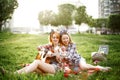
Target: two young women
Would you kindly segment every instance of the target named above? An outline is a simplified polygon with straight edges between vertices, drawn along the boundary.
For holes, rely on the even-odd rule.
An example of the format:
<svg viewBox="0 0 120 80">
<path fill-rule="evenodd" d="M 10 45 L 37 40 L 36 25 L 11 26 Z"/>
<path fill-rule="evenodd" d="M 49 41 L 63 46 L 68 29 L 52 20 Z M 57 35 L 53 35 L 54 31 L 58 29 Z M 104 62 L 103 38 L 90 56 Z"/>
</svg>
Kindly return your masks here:
<svg viewBox="0 0 120 80">
<path fill-rule="evenodd" d="M 70 64 L 70 69 L 77 71 L 84 70 L 94 69 L 94 70 L 98 69 L 97 70 L 99 69 L 101 71 L 107 71 L 111 68 L 110 67 L 94 66 L 90 64 L 87 64 L 84 59 L 85 58 L 83 58 L 78 54 L 76 50 L 76 46 L 72 41 L 69 34 L 65 31 L 61 32 L 60 34 L 57 32 L 52 31 L 50 34 L 50 40 L 51 44 L 43 46 L 37 49 L 41 49 L 42 47 L 47 48 L 48 51 L 52 51 L 51 53 L 51 54 L 48 54 L 47 55 L 48 57 L 52 57 L 54 56 L 50 55 L 52 54 L 53 51 L 53 53 L 57 51 L 55 51 L 57 46 L 58 47 L 64 46 L 66 51 L 65 51 L 66 53 L 64 54 L 68 55 L 64 58 L 68 61 L 69 66 Z M 55 74 L 59 68 L 59 63 L 60 63 L 58 59 L 59 59 L 62 57 L 58 55 L 59 56 L 57 56 L 53 58 L 55 59 L 50 62 L 52 63 L 46 63 L 40 60 L 34 60 L 30 65 L 25 67 L 21 69 L 16 71 L 16 73 L 20 74 L 23 73 L 37 72 L 40 73 L 42 72 L 47 73 Z"/>
</svg>

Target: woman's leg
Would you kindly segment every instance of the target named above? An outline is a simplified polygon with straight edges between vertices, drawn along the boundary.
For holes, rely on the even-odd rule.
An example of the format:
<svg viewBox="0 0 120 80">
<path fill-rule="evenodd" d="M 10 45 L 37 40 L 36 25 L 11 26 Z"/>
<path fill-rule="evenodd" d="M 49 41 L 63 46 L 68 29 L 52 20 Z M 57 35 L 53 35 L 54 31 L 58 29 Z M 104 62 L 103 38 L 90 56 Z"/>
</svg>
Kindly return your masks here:
<svg viewBox="0 0 120 80">
<path fill-rule="evenodd" d="M 41 61 L 40 63 L 39 61 L 38 68 L 39 69 L 43 71 L 43 72 L 48 73 L 54 74 L 56 72 L 55 67 L 51 64 L 45 63 Z"/>
<path fill-rule="evenodd" d="M 34 72 L 36 70 L 38 66 L 38 62 L 40 62 L 40 60 L 34 60 L 30 65 L 25 67 L 21 69 L 16 71 L 15 73 L 21 74 L 22 73 L 27 73 Z"/>
<path fill-rule="evenodd" d="M 97 68 L 94 66 L 86 63 L 86 62 L 84 58 L 81 58 L 79 65 L 81 70 L 85 70 L 93 68 Z"/>
<path fill-rule="evenodd" d="M 87 64 L 84 58 L 82 58 L 79 64 L 81 70 L 93 70 L 106 71 L 110 70 L 112 68 L 108 67 L 96 66 L 89 64 Z"/>
<path fill-rule="evenodd" d="M 39 70 L 43 71 L 47 73 L 51 73 L 54 74 L 55 73 L 55 69 L 54 66 L 50 65 L 52 64 L 45 63 L 39 60 L 34 60 L 34 62 L 30 64 L 30 65 L 25 67 L 21 69 L 16 71 L 15 74 L 17 72 L 19 74 L 24 73 L 28 73 L 36 71 L 37 69 L 41 69 Z M 40 73 L 41 73 L 41 72 L 40 71 Z"/>
<path fill-rule="evenodd" d="M 41 70 L 37 68 L 35 71 L 37 73 L 42 74 L 45 73 Z"/>
</svg>

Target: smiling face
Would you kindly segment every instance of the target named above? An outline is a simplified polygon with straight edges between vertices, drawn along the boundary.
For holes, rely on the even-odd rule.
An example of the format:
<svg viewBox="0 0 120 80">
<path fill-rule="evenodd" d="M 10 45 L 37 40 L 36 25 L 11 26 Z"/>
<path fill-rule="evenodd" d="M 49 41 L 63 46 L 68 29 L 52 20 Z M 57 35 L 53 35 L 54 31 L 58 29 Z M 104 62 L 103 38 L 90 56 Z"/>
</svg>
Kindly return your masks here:
<svg viewBox="0 0 120 80">
<path fill-rule="evenodd" d="M 70 41 L 70 39 L 68 35 L 67 34 L 63 34 L 65 35 L 62 35 L 61 40 L 63 45 L 68 46 L 68 45 Z"/>
<path fill-rule="evenodd" d="M 55 45 L 59 43 L 59 37 L 55 34 L 53 34 L 52 39 L 51 39 L 53 44 Z"/>
<path fill-rule="evenodd" d="M 60 37 L 59 33 L 55 32 L 51 33 L 50 37 L 50 41 L 52 44 L 53 45 L 58 45 Z"/>
</svg>

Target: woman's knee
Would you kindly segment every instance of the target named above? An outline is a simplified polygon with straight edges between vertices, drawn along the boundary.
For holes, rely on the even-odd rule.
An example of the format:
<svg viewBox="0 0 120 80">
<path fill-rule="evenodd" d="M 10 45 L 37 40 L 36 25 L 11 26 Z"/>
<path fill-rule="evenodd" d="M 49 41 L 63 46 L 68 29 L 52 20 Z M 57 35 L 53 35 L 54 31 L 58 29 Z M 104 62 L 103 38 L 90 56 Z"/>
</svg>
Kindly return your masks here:
<svg viewBox="0 0 120 80">
<path fill-rule="evenodd" d="M 39 65 L 41 61 L 39 60 L 34 60 L 34 62 L 33 63 L 37 65 Z"/>
<path fill-rule="evenodd" d="M 85 70 L 88 68 L 87 64 L 79 64 L 80 68 L 80 69 Z"/>
</svg>

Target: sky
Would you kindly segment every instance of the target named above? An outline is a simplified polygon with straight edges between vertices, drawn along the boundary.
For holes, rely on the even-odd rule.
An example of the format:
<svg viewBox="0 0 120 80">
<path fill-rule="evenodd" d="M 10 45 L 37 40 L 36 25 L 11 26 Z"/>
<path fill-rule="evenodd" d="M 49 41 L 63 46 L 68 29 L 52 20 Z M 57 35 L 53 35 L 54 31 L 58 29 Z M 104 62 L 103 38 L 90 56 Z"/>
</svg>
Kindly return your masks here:
<svg viewBox="0 0 120 80">
<path fill-rule="evenodd" d="M 43 10 L 54 10 L 52 11 L 57 12 L 58 8 L 57 10 L 58 7 L 56 7 L 60 4 L 70 2 L 75 4 L 77 5 L 81 4 L 79 5 L 84 5 L 86 6 L 86 10 L 88 14 L 89 15 L 94 17 L 92 18 L 97 18 L 98 16 L 98 0 L 94 0 L 94 3 L 92 0 L 18 0 L 19 4 L 19 6 L 15 11 L 13 16 L 14 26 L 15 26 L 19 27 L 24 26 L 22 27 L 27 26 L 25 27 L 29 26 L 27 27 L 34 26 L 39 26 L 38 17 L 38 13 Z M 78 2 L 80 1 L 80 3 Z"/>
<path fill-rule="evenodd" d="M 91 0 L 79 0 L 87 7 L 86 10 L 89 15 L 93 16 L 93 18 L 98 18 L 98 0 L 93 0 L 95 1 Z"/>
</svg>

